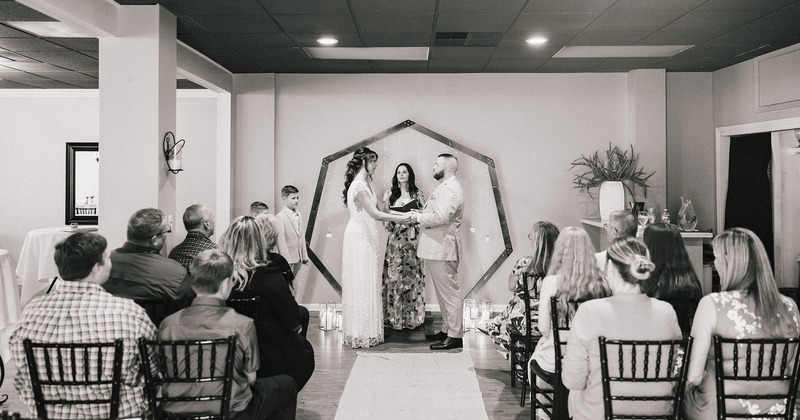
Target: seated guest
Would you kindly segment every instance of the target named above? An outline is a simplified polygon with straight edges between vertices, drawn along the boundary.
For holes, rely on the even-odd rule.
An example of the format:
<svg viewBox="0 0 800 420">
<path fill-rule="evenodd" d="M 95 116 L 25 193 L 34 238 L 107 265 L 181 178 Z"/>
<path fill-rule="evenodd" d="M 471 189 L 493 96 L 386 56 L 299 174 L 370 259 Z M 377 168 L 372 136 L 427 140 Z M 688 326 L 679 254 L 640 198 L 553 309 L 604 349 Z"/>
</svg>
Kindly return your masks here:
<svg viewBox="0 0 800 420">
<path fill-rule="evenodd" d="M 268 205 L 264 203 L 259 201 L 254 201 L 250 206 L 250 214 L 253 218 L 260 214 L 267 214 L 269 213 L 269 209 Z"/>
<path fill-rule="evenodd" d="M 702 296 L 701 284 L 693 268 L 678 227 L 674 225 L 662 223 L 656 223 L 647 227 L 644 232 L 644 242 L 648 248 L 651 259 L 655 266 L 650 279 L 642 284 L 643 292 L 652 297 L 673 303 L 682 331 L 688 334 L 697 302 Z M 681 305 L 676 301 L 695 301 L 692 305 Z"/>
<path fill-rule="evenodd" d="M 611 340 L 669 340 L 683 338 L 675 314 L 670 304 L 649 297 L 641 292 L 641 284 L 647 281 L 654 266 L 649 260 L 646 246 L 641 241 L 628 237 L 615 239 L 608 248 L 605 275 L 614 294 L 609 297 L 588 301 L 580 305 L 573 319 L 562 367 L 562 380 L 566 388 L 570 390 L 568 404 L 570 416 L 575 420 L 591 420 L 602 418 L 604 410 L 598 337 L 603 336 Z M 627 410 L 636 409 L 638 414 L 642 414 L 642 410 L 654 414 L 671 413 L 670 402 L 648 401 L 644 403 L 630 401 L 614 402 L 614 414 L 634 414 Z M 635 383 L 615 388 L 626 394 L 636 395 L 638 389 L 650 388 L 639 395 L 651 395 L 654 390 L 646 384 Z M 664 392 L 669 393 L 672 385 L 667 383 Z"/>
<path fill-rule="evenodd" d="M 636 218 L 630 210 L 615 210 L 609 214 L 609 219 L 604 225 L 609 245 L 616 237 L 629 237 L 636 238 L 638 226 Z M 605 269 L 607 259 L 605 250 L 595 253 L 596 262 L 601 271 Z"/>
<path fill-rule="evenodd" d="M 279 245 L 282 239 L 278 226 L 278 220 L 276 216 L 267 214 L 262 214 L 255 217 L 264 234 L 265 239 L 268 252 L 269 264 L 263 269 L 271 273 L 281 273 L 289 284 L 293 296 L 296 296 L 295 292 L 294 283 L 295 278 L 289 262 L 280 254 L 272 251 L 275 247 Z M 309 311 L 303 306 L 299 306 L 300 314 L 301 331 L 299 332 L 306 338 L 309 322 Z"/>
<path fill-rule="evenodd" d="M 552 259 L 547 276 L 543 279 L 540 294 L 538 327 L 542 336 L 537 345 L 529 363 L 531 372 L 540 377 L 548 378 L 552 384 L 555 367 L 554 338 L 552 332 L 551 311 L 557 310 L 560 319 L 573 319 L 577 304 L 569 304 L 567 300 L 587 300 L 605 297 L 611 294 L 610 288 L 598 269 L 593 256 L 595 250 L 586 231 L 578 227 L 567 227 L 561 232 L 556 241 Z M 551 308 L 551 299 L 554 296 L 558 297 L 558 308 Z"/>
<path fill-rule="evenodd" d="M 146 413 L 147 405 L 144 396 L 143 379 L 140 374 L 137 339 L 141 337 L 151 339 L 155 338 L 156 329 L 143 309 L 130 300 L 112 296 L 100 286 L 108 279 L 112 264 L 106 251 L 107 243 L 104 237 L 96 234 L 79 232 L 71 235 L 56 245 L 54 258 L 62 281 L 54 293 L 34 298 L 23 308 L 17 328 L 10 338 L 9 342 L 17 370 L 14 384 L 21 400 L 28 409 L 28 415 L 35 418 L 37 412 L 23 342 L 24 338 L 41 343 L 97 343 L 112 342 L 117 339 L 123 339 L 122 373 L 119 406 L 119 418 L 140 417 Z M 107 405 L 57 405 L 47 409 L 51 418 L 108 418 Z M 108 398 L 111 392 L 110 387 L 102 395 L 95 395 L 97 390 L 83 390 L 72 396 L 90 398 Z M 44 388 L 45 396 L 52 398 L 57 394 L 75 391 L 75 386 L 68 391 L 49 386 Z"/>
<path fill-rule="evenodd" d="M 656 223 L 647 227 L 644 232 L 643 242 L 647 245 L 651 259 L 655 266 L 650 279 L 642 284 L 643 291 L 649 296 L 664 300 L 684 298 L 700 298 L 702 294 L 700 282 L 693 268 L 678 227 L 672 224 Z"/>
<path fill-rule="evenodd" d="M 218 250 L 205 250 L 192 259 L 191 270 L 193 274 L 192 287 L 197 295 L 190 306 L 168 317 L 162 322 L 158 334 L 159 340 L 190 340 L 226 338 L 234 334 L 237 340 L 230 403 L 231 417 L 238 420 L 253 419 L 294 419 L 296 411 L 296 383 L 291 377 L 284 375 L 256 379 L 256 372 L 259 367 L 258 341 L 253 320 L 227 307 L 225 303 L 233 287 L 232 277 L 233 263 L 229 256 Z M 193 402 L 174 402 L 164 406 L 164 410 L 170 413 L 200 415 L 218 413 L 219 401 Z M 163 391 L 171 396 L 191 396 L 197 394 L 192 390 L 204 384 L 168 384 Z"/>
<path fill-rule="evenodd" d="M 185 211 L 182 218 L 187 234 L 185 240 L 174 247 L 169 254 L 169 258 L 178 262 L 188 271 L 193 258 L 199 253 L 206 250 L 216 248 L 216 244 L 209 239 L 214 234 L 215 224 L 214 216 L 208 207 L 199 204 L 195 204 L 188 207 Z"/>
<path fill-rule="evenodd" d="M 109 279 L 103 286 L 110 294 L 131 299 L 166 299 L 181 300 L 192 296 L 190 280 L 186 270 L 180 263 L 162 256 L 160 252 L 165 243 L 165 235 L 172 230 L 167 224 L 162 211 L 153 207 L 136 211 L 129 220 L 127 230 L 127 240 L 122 247 L 110 252 L 113 265 Z"/>
<path fill-rule="evenodd" d="M 312 374 L 315 366 L 313 347 L 299 332 L 301 330 L 300 309 L 292 296 L 287 278 L 271 264 L 264 234 L 258 222 L 251 216 L 241 216 L 234 220 L 220 240 L 219 249 L 229 255 L 234 262 L 234 270 L 233 274 L 234 290 L 231 294 L 231 298 L 261 297 L 261 305 L 255 322 L 259 343 L 261 366 L 259 370 L 259 377 L 288 374 L 296 380 L 298 392 L 302 389 Z"/>
<path fill-rule="evenodd" d="M 687 375 L 687 388 L 684 406 L 685 418 L 689 420 L 712 419 L 717 417 L 714 353 L 711 336 L 716 335 L 724 338 L 751 339 L 797 337 L 800 332 L 798 320 L 798 308 L 793 300 L 779 293 L 764 246 L 752 231 L 742 228 L 731 228 L 713 239 L 714 263 L 720 277 L 722 292 L 709 294 L 701 299 L 696 312 L 691 332 L 694 339 Z M 728 402 L 728 412 L 748 413 L 755 417 L 764 413 L 775 414 L 783 412 L 786 403 L 783 399 L 779 401 L 738 399 L 741 409 L 731 411 L 735 402 Z M 765 392 L 770 392 L 768 383 L 730 383 L 725 386 L 726 394 L 748 393 L 757 386 Z M 732 366 L 732 353 L 723 355 L 723 363 Z M 769 357 L 764 362 L 766 367 Z"/>
<path fill-rule="evenodd" d="M 528 287 L 531 298 L 533 295 L 532 289 L 545 277 L 551 261 L 555 242 L 559 234 L 558 228 L 550 222 L 541 221 L 534 224 L 531 231 L 528 235 L 532 246 L 532 256 L 523 256 L 516 263 L 508 279 L 508 287 L 514 294 L 506 309 L 498 316 L 488 321 L 485 330 L 501 348 L 501 352 L 508 359 L 510 333 L 516 333 L 525 334 L 527 327 L 525 314 L 523 273 L 528 274 Z M 538 305 L 538 301 L 530 303 L 532 305 Z"/>
<path fill-rule="evenodd" d="M 254 216 L 258 222 L 262 225 L 262 230 L 265 223 L 269 222 L 273 225 L 277 232 L 277 237 L 275 242 L 268 247 L 268 252 L 280 255 L 279 261 L 284 261 L 286 266 L 290 271 L 291 267 L 286 259 L 281 256 L 285 253 L 288 246 L 286 243 L 284 236 L 281 231 L 281 225 L 278 220 L 277 216 L 265 212 Z M 293 284 L 294 274 L 290 273 L 291 274 L 286 276 L 292 285 L 293 297 L 295 294 Z M 281 271 L 283 271 L 283 263 L 280 263 Z"/>
</svg>

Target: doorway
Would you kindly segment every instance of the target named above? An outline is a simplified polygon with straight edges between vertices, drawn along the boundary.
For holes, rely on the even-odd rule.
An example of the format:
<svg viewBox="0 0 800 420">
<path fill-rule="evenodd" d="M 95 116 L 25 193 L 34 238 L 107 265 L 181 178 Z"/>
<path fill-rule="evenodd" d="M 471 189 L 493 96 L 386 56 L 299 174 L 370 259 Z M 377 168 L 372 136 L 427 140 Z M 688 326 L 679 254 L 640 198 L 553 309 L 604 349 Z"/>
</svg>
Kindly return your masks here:
<svg viewBox="0 0 800 420">
<path fill-rule="evenodd" d="M 773 212 L 772 193 L 772 154 L 771 133 L 766 132 L 730 137 L 728 164 L 728 182 L 724 224 L 725 229 L 736 227 L 746 228 L 754 232 L 762 242 L 766 250 L 771 267 L 775 267 L 774 260 Z"/>
</svg>

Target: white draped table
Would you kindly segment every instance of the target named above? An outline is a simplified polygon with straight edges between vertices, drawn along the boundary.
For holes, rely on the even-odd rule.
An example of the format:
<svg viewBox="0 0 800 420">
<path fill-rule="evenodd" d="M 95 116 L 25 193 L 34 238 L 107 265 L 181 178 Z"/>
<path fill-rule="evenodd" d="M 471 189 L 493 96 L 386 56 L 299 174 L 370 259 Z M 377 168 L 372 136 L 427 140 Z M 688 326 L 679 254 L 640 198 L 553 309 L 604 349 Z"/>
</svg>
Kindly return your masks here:
<svg viewBox="0 0 800 420">
<path fill-rule="evenodd" d="M 46 228 L 31 230 L 26 236 L 19 257 L 16 273 L 22 284 L 21 303 L 25 303 L 38 292 L 48 287 L 55 277 L 59 275 L 54 259 L 55 245 L 73 233 L 67 226 Z M 97 228 L 84 226 L 80 229 L 95 230 Z"/>
<path fill-rule="evenodd" d="M 12 271 L 12 266 L 8 250 L 0 249 L 0 300 L 3 304 L 0 308 L 0 356 L 5 360 L 9 360 L 10 355 L 7 338 L 17 322 L 20 311 L 20 302 L 16 279 Z"/>
</svg>

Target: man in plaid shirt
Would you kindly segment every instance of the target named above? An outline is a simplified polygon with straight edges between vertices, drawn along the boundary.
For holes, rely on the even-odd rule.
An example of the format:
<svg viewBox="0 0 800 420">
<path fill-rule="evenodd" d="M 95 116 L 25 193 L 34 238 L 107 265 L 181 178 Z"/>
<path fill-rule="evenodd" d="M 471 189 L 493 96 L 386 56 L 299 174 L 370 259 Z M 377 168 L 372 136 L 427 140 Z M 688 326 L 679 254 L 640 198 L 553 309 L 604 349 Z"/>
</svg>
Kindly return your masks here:
<svg viewBox="0 0 800 420">
<path fill-rule="evenodd" d="M 130 300 L 112 296 L 100 286 L 108 279 L 112 264 L 106 251 L 107 243 L 104 237 L 91 233 L 74 233 L 56 246 L 55 260 L 62 281 L 56 292 L 32 299 L 23 309 L 18 326 L 9 341 L 14 360 L 18 370 L 13 384 L 32 417 L 37 417 L 29 372 L 23 345 L 23 339 L 46 343 L 89 343 L 112 342 L 116 339 L 123 339 L 122 380 L 120 395 L 119 418 L 142 416 L 147 409 L 143 391 L 143 378 L 139 371 L 139 354 L 136 342 L 139 337 L 154 339 L 157 330 L 143 309 Z M 77 405 L 59 405 L 47 407 L 50 418 L 109 418 L 108 405 L 81 404 Z M 44 387 L 45 396 L 84 400 L 109 397 L 111 387 Z M 111 368 L 110 363 L 106 370 L 110 377 Z"/>
<path fill-rule="evenodd" d="M 214 216 L 208 207 L 199 204 L 195 204 L 188 207 L 183 214 L 183 221 L 187 234 L 185 240 L 173 248 L 169 254 L 169 258 L 178 262 L 188 271 L 193 258 L 200 252 L 210 249 L 216 249 L 216 244 L 209 239 L 214 234 L 215 224 Z"/>
</svg>

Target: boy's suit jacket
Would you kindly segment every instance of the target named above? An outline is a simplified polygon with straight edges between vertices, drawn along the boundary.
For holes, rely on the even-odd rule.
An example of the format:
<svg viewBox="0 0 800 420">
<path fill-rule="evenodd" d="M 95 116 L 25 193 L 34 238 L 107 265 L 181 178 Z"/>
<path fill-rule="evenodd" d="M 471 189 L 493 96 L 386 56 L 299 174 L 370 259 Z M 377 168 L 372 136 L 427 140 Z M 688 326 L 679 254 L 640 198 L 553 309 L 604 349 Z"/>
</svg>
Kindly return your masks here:
<svg viewBox="0 0 800 420">
<path fill-rule="evenodd" d="M 417 256 L 422 259 L 452 261 L 459 261 L 460 247 L 460 227 L 462 219 L 464 199 L 462 187 L 455 177 L 450 177 L 439 185 L 426 202 L 421 214 L 417 217 L 421 228 L 417 248 Z"/>
<path fill-rule="evenodd" d="M 305 239 L 302 227 L 302 218 L 299 231 L 294 222 L 294 215 L 292 211 L 285 207 L 276 215 L 280 224 L 279 233 L 283 235 L 286 245 L 286 255 L 281 250 L 281 253 L 290 264 L 297 263 L 308 260 Z"/>
</svg>

